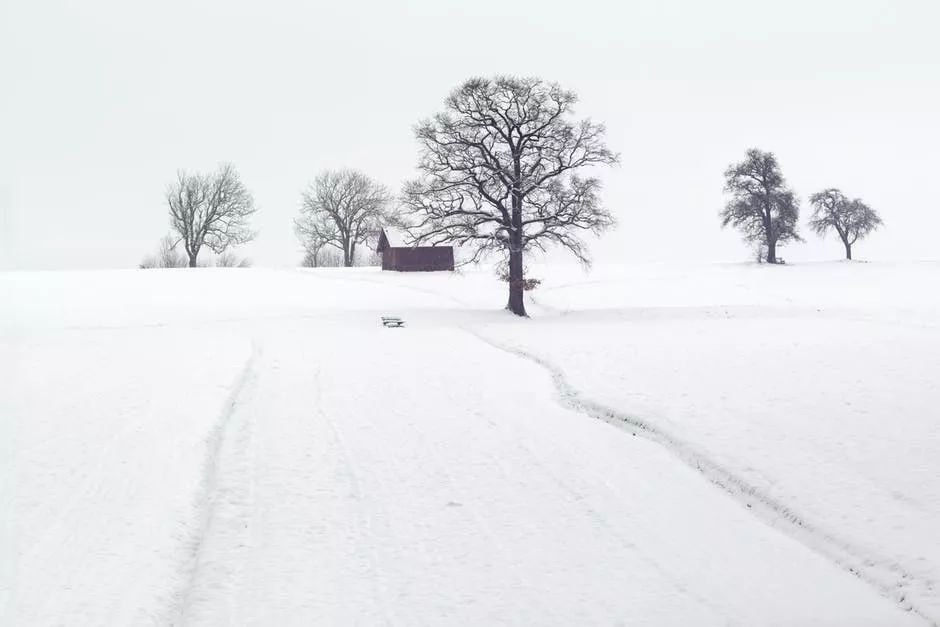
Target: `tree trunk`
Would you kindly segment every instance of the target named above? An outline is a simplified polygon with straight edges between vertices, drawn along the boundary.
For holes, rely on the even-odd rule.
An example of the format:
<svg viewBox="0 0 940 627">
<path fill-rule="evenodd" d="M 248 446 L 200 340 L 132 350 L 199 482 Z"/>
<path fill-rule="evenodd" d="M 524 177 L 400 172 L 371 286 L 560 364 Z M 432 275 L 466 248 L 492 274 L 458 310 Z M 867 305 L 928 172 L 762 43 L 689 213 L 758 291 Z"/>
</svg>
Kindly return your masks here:
<svg viewBox="0 0 940 627">
<path fill-rule="evenodd" d="M 506 307 L 517 316 L 527 317 L 524 302 L 524 276 L 522 206 L 523 202 L 520 183 L 521 175 L 521 159 L 516 146 L 513 156 L 514 174 L 512 189 L 511 229 L 509 233 L 509 299 Z"/>
<path fill-rule="evenodd" d="M 514 229 L 510 237 L 509 278 L 509 297 L 507 308 L 517 316 L 527 316 L 524 303 L 524 271 L 521 229 Z"/>
<path fill-rule="evenodd" d="M 777 264 L 776 253 L 776 245 L 779 234 L 775 232 L 773 221 L 772 205 L 771 198 L 772 194 L 765 183 L 764 188 L 764 195 L 763 202 L 764 206 L 762 213 L 764 235 L 767 245 L 767 251 L 766 260 L 768 264 Z"/>
<path fill-rule="evenodd" d="M 852 260 L 852 255 L 851 246 L 848 242 L 844 242 L 846 257 L 847 260 Z"/>
<path fill-rule="evenodd" d="M 196 268 L 197 266 L 197 255 L 195 254 L 189 254 L 188 256 L 189 260 L 188 264 L 190 268 Z"/>
<path fill-rule="evenodd" d="M 767 246 L 767 255 L 766 259 L 768 264 L 777 264 L 776 255 L 776 241 L 768 241 Z"/>
</svg>

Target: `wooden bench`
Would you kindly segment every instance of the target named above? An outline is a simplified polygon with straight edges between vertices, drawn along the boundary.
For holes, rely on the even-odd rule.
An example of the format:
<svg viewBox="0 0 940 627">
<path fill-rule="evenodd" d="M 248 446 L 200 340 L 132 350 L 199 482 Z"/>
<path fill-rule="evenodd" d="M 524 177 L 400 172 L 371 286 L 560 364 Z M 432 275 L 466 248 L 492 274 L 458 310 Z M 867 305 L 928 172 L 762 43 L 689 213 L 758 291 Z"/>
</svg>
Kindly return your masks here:
<svg viewBox="0 0 940 627">
<path fill-rule="evenodd" d="M 384 316 L 381 317 L 382 323 L 385 327 L 396 327 L 396 328 L 404 326 L 404 320 L 398 317 L 388 317 Z"/>
</svg>

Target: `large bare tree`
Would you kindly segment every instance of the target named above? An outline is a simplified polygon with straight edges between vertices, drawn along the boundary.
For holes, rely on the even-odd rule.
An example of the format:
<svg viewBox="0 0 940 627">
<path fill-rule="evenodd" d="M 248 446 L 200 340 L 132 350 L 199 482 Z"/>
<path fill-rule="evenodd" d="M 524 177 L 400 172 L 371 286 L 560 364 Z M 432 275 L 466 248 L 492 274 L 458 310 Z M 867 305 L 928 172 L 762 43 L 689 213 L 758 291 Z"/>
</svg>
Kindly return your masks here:
<svg viewBox="0 0 940 627">
<path fill-rule="evenodd" d="M 603 125 L 571 118 L 577 98 L 573 92 L 540 79 L 501 76 L 492 79 L 473 78 L 459 87 L 445 100 L 445 110 L 417 126 L 416 135 L 421 147 L 418 167 L 421 177 L 404 185 L 402 217 L 415 244 L 458 244 L 471 251 L 471 262 L 495 251 L 509 263 L 509 296 L 507 308 L 517 315 L 526 316 L 524 301 L 524 252 L 558 244 L 586 264 L 589 257 L 580 233 L 602 233 L 615 222 L 598 197 L 601 185 L 597 178 L 577 175 L 585 167 L 616 164 L 618 157 L 605 146 Z"/>
<path fill-rule="evenodd" d="M 744 161 L 730 166 L 725 172 L 725 191 L 733 195 L 721 214 L 723 228 L 730 224 L 742 231 L 745 240 L 764 247 L 767 263 L 777 263 L 776 249 L 778 245 L 790 240 L 801 241 L 797 231 L 799 214 L 799 202 L 792 190 L 788 188 L 774 154 L 749 148 Z"/>
<path fill-rule="evenodd" d="M 204 245 L 218 255 L 224 252 L 230 247 L 250 241 L 256 234 L 249 228 L 248 219 L 256 210 L 252 196 L 242 182 L 233 165 L 224 163 L 213 173 L 207 175 L 189 174 L 182 170 L 177 173 L 177 181 L 170 185 L 167 195 L 172 227 L 181 243 L 188 258 L 189 267 L 196 267 L 198 255 Z"/>
<path fill-rule="evenodd" d="M 350 267 L 354 265 L 357 245 L 370 241 L 376 234 L 388 212 L 391 199 L 388 189 L 359 171 L 346 169 L 337 171 L 325 171 L 318 175 L 302 194 L 301 214 L 295 221 L 295 232 L 315 265 L 323 248 L 332 247 L 343 253 L 343 266 Z"/>
<path fill-rule="evenodd" d="M 845 248 L 846 259 L 852 260 L 852 246 L 858 239 L 863 238 L 879 227 L 882 223 L 880 216 L 860 199 L 849 199 L 837 188 L 830 188 L 811 195 L 810 202 L 814 209 L 809 225 L 821 237 L 831 230 L 836 231 Z"/>
</svg>

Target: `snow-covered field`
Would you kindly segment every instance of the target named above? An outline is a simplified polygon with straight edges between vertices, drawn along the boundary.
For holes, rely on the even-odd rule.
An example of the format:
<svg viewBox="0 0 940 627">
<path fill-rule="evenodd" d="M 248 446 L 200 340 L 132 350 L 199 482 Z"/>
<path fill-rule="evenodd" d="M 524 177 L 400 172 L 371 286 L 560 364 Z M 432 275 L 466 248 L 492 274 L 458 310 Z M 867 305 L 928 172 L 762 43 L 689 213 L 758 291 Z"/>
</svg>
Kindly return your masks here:
<svg viewBox="0 0 940 627">
<path fill-rule="evenodd" d="M 772 267 L 750 265 L 601 267 L 589 275 L 564 267 L 534 269 L 544 280 L 527 321 L 500 311 L 504 288 L 490 272 L 420 275 L 358 270 L 183 270 L 0 274 L 0 624 L 513 625 L 932 625 L 940 618 L 940 264 L 833 263 Z M 406 329 L 384 329 L 377 319 L 385 313 L 406 317 Z"/>
</svg>

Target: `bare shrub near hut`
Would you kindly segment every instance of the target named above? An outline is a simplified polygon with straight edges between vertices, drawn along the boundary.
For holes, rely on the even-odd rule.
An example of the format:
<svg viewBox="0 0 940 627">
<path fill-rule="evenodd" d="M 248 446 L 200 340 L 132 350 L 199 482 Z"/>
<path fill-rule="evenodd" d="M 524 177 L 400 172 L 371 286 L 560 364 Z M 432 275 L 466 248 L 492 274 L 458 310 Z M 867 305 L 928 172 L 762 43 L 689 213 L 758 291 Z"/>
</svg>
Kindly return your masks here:
<svg viewBox="0 0 940 627">
<path fill-rule="evenodd" d="M 250 268 L 252 264 L 251 260 L 246 257 L 239 257 L 230 251 L 226 251 L 215 258 L 214 263 L 215 267 L 234 268 Z"/>
<path fill-rule="evenodd" d="M 540 286 L 542 282 L 540 279 L 528 277 L 529 271 L 528 267 L 524 267 L 523 270 L 524 277 L 522 285 L 524 291 L 530 291 L 534 290 Z M 497 269 L 497 275 L 500 281 L 508 283 L 511 281 L 511 276 L 508 261 L 507 261 L 500 264 Z"/>
<path fill-rule="evenodd" d="M 172 235 L 166 234 L 160 241 L 157 252 L 146 256 L 141 262 L 138 267 L 142 269 L 181 268 L 187 267 L 187 261 L 186 257 L 176 250 L 176 243 Z"/>
</svg>

